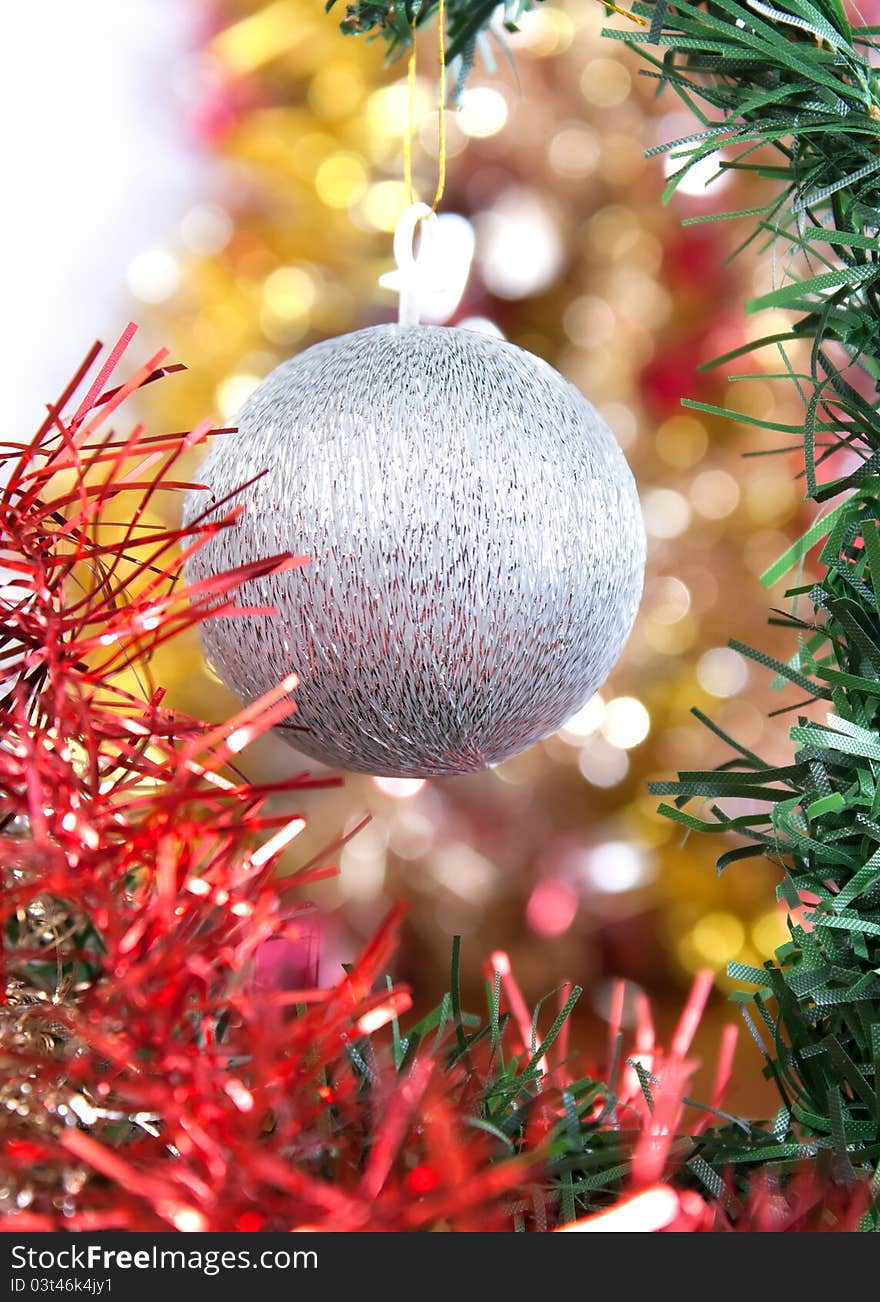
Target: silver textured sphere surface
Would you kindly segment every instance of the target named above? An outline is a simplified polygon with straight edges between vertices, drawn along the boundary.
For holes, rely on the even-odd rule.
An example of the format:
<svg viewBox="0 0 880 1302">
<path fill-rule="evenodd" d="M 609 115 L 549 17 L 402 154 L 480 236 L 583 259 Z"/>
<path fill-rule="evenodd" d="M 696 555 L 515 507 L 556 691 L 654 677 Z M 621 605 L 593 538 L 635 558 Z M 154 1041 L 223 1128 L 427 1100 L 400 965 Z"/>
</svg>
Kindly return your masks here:
<svg viewBox="0 0 880 1302">
<path fill-rule="evenodd" d="M 187 563 L 189 582 L 286 550 L 311 556 L 305 568 L 248 583 L 239 591 L 240 604 L 277 606 L 278 615 L 211 618 L 201 625 L 205 653 L 228 685 L 247 701 L 265 692 L 293 670 L 300 678 L 292 724 L 309 730 L 285 733 L 297 748 L 331 766 L 381 775 L 424 776 L 464 773 L 502 761 L 557 730 L 600 686 L 621 652 L 635 618 L 643 583 L 645 539 L 635 482 L 615 438 L 591 404 L 548 364 L 505 341 L 455 328 L 386 325 L 322 342 L 277 367 L 249 397 L 238 420 L 239 433 L 216 438 L 199 475 L 207 489 L 190 492 L 185 512 L 188 522 L 264 471 L 236 500 L 246 508 L 236 525 L 213 536 Z"/>
</svg>

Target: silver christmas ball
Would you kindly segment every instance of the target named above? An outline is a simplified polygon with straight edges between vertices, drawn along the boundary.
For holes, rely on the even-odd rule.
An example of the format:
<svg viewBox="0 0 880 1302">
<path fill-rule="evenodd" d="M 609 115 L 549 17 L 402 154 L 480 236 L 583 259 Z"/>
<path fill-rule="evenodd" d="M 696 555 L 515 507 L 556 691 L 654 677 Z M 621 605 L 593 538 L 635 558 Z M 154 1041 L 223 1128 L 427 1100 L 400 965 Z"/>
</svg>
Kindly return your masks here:
<svg viewBox="0 0 880 1302">
<path fill-rule="evenodd" d="M 589 402 L 545 362 L 497 338 L 455 328 L 383 325 L 318 344 L 274 369 L 247 401 L 238 420 L 238 434 L 216 438 L 199 476 L 209 489 L 189 494 L 187 522 L 264 471 L 237 499 L 246 508 L 235 527 L 218 532 L 187 564 L 191 582 L 287 549 L 311 556 L 306 567 L 245 585 L 240 603 L 277 606 L 278 615 L 212 618 L 201 625 L 205 652 L 229 687 L 250 701 L 293 671 L 300 677 L 292 723 L 309 729 L 288 734 L 294 746 L 328 765 L 380 775 L 421 776 L 461 774 L 498 763 L 554 732 L 596 691 L 619 656 L 634 620 L 643 584 L 645 537 L 634 479 L 612 433 Z"/>
</svg>

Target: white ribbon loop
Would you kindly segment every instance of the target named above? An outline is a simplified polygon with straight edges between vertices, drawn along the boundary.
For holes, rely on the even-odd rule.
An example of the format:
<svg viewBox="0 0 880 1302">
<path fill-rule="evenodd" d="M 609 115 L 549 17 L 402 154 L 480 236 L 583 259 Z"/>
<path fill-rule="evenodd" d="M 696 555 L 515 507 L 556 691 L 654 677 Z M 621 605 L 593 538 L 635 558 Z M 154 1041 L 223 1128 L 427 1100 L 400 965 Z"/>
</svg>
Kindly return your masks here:
<svg viewBox="0 0 880 1302">
<path fill-rule="evenodd" d="M 473 229 L 465 219 L 455 214 L 445 214 L 439 217 L 425 203 L 415 203 L 403 211 L 395 230 L 393 248 L 397 269 L 380 277 L 379 285 L 399 293 L 398 322 L 402 325 L 414 325 L 425 319 L 432 324 L 440 324 L 451 317 L 461 299 L 467 281 L 474 250 Z M 413 248 L 418 238 L 418 250 Z"/>
</svg>

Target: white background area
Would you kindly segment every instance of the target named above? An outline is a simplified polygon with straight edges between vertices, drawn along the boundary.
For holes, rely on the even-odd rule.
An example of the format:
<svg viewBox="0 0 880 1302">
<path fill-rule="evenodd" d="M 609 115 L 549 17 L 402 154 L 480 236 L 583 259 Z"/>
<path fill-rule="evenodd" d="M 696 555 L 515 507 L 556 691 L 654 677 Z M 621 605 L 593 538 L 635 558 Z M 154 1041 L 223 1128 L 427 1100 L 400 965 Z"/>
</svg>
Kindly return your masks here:
<svg viewBox="0 0 880 1302">
<path fill-rule="evenodd" d="M 131 260 L 144 246 L 163 241 L 206 183 L 207 165 L 187 138 L 185 114 L 193 93 L 196 5 L 189 0 L 0 0 L 0 130 L 3 186 L 0 219 L 0 437 L 17 439 L 29 435 L 96 337 L 111 343 L 133 313 L 124 279 Z"/>
</svg>

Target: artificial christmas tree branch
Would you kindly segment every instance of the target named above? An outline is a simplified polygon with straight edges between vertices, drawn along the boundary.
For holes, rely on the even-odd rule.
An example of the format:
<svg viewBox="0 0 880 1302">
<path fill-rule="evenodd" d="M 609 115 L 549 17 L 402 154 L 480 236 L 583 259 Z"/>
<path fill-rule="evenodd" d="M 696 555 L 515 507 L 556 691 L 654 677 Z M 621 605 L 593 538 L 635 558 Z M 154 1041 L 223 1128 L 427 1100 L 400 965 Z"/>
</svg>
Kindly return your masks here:
<svg viewBox="0 0 880 1302">
<path fill-rule="evenodd" d="M 522 16 L 543 4 L 545 0 L 477 0 L 444 0 L 445 62 L 455 78 L 454 97 L 464 88 L 476 61 L 478 50 L 482 50 L 486 63 L 492 67 L 494 60 L 492 41 L 503 47 L 506 33 L 515 33 Z M 418 31 L 438 20 L 440 12 L 439 0 L 403 0 L 403 4 L 390 0 L 356 0 L 345 5 L 345 16 L 340 23 L 342 34 L 381 38 L 386 42 L 389 57 L 396 58 L 410 48 Z M 605 10 L 622 15 L 637 25 L 648 24 L 644 16 L 605 0 L 599 0 Z M 325 7 L 329 13 L 336 5 L 338 0 L 326 0 Z"/>
<path fill-rule="evenodd" d="M 732 216 L 752 223 L 749 238 L 783 242 L 783 270 L 772 289 L 747 305 L 751 313 L 773 308 L 793 313 L 791 327 L 717 360 L 722 365 L 764 346 L 776 348 L 804 406 L 802 428 L 762 423 L 764 429 L 803 436 L 806 496 L 824 505 L 819 519 L 763 577 L 768 586 L 808 563 L 809 553 L 820 544 L 815 582 L 797 577 L 786 593 L 795 603 L 785 622 L 797 631 L 798 647 L 786 664 L 733 639 L 731 645 L 796 689 L 799 710 L 812 701 L 817 707 L 791 727 L 792 763 L 773 767 L 729 738 L 735 756 L 717 771 L 681 773 L 677 782 L 654 784 L 654 793 L 675 798 L 663 811 L 692 830 L 728 830 L 745 843 L 722 854 L 718 868 L 761 854 L 782 869 L 779 896 L 791 909 L 790 940 L 762 970 L 731 964 L 731 976 L 758 987 L 749 999 L 758 1016 L 748 1020 L 783 1102 L 763 1159 L 786 1162 L 801 1142 L 812 1152 L 830 1151 L 839 1173 L 876 1165 L 880 1131 L 880 980 L 876 975 L 880 929 L 880 793 L 878 789 L 880 673 L 880 534 L 878 528 L 880 421 L 875 407 L 880 335 L 876 241 L 880 223 L 878 79 L 868 60 L 876 44 L 872 28 L 853 29 L 838 3 L 788 3 L 781 8 L 722 0 L 704 10 L 688 4 L 640 8 L 652 23 L 646 34 L 608 33 L 641 50 L 659 81 L 668 84 L 698 119 L 699 131 L 666 147 L 682 164 L 669 181 L 672 192 L 693 164 L 720 150 L 719 169 L 751 169 L 778 185 L 764 209 Z M 808 370 L 798 375 L 786 351 L 797 340 L 809 343 Z M 689 811 L 694 800 L 709 804 L 704 817 Z M 749 801 L 752 811 L 729 807 L 729 801 Z M 662 59 L 643 47 L 663 47 Z"/>
<path fill-rule="evenodd" d="M 446 40 L 445 59 L 456 80 L 456 93 L 462 89 L 474 64 L 478 45 L 486 42 L 489 32 L 497 38 L 504 31 L 515 31 L 517 20 L 544 0 L 503 0 L 503 15 L 499 21 L 497 0 L 447 0 L 444 6 Z M 346 6 L 345 16 L 339 26 L 344 34 L 380 37 L 385 40 L 390 57 L 396 58 L 410 47 L 418 30 L 438 19 L 439 0 L 404 0 L 404 4 L 395 4 L 393 0 L 356 0 Z M 338 0 L 327 0 L 326 9 L 332 10 Z"/>
</svg>

